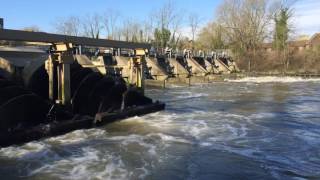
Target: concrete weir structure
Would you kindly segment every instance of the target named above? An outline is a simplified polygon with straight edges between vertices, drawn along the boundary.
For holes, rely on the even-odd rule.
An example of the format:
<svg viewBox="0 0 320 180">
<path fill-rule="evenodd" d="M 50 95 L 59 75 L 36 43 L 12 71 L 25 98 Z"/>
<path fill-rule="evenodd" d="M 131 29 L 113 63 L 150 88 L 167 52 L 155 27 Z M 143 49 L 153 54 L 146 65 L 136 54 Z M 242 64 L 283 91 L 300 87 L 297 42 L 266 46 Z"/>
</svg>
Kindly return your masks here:
<svg viewBox="0 0 320 180">
<path fill-rule="evenodd" d="M 157 80 L 161 80 L 162 81 L 166 80 L 169 76 L 168 72 L 166 72 L 166 70 L 162 68 L 157 59 L 158 58 L 152 57 L 147 57 L 146 60 L 146 64 L 148 68 L 149 72 L 150 76 L 151 75 L 153 79 Z"/>
<path fill-rule="evenodd" d="M 223 57 L 219 56 L 191 56 L 192 53 L 189 51 L 184 55 L 176 55 L 171 52 L 173 51 L 168 51 L 166 55 L 158 56 L 158 58 L 153 60 L 153 62 L 160 61 L 169 63 L 147 63 L 147 66 L 151 69 L 158 66 L 161 66 L 161 68 L 166 70 L 168 70 L 162 73 L 167 73 L 168 78 L 161 80 L 159 79 L 147 80 L 147 85 L 154 86 L 159 86 L 163 87 L 167 84 L 186 84 L 201 83 L 205 83 L 222 79 L 225 75 L 229 76 L 231 73 L 239 71 L 234 61 L 232 61 L 230 57 L 224 56 Z M 156 72 L 151 72 L 151 74 Z"/>
<path fill-rule="evenodd" d="M 172 72 L 175 78 L 176 77 L 181 77 L 186 78 L 190 76 L 190 73 L 187 68 L 182 65 L 176 58 L 168 58 L 169 63 L 172 68 Z"/>
<path fill-rule="evenodd" d="M 188 64 L 189 67 L 190 65 L 191 69 L 191 74 L 194 76 L 206 76 L 208 73 L 209 72 L 194 59 L 192 58 L 186 58 L 186 60 Z"/>
<path fill-rule="evenodd" d="M 204 59 L 205 64 L 206 68 L 206 70 L 207 70 L 209 74 L 218 74 L 219 72 L 219 71 L 213 64 L 208 61 L 209 60 Z"/>
<path fill-rule="evenodd" d="M 232 72 L 230 68 L 224 63 L 220 60 L 219 59 L 215 59 L 214 62 L 214 63 L 217 67 L 219 73 L 228 74 L 230 74 Z"/>
</svg>

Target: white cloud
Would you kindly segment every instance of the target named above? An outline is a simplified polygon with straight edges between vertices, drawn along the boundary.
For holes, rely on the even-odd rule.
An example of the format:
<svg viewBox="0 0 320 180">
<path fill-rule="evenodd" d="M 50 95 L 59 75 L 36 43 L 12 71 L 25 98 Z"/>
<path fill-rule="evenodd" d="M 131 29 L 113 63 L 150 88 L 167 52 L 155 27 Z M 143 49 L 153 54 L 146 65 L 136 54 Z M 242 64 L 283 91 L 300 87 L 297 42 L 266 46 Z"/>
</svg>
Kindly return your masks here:
<svg viewBox="0 0 320 180">
<path fill-rule="evenodd" d="M 293 23 L 297 34 L 306 34 L 311 35 L 315 33 L 320 31 L 320 1 L 318 0 L 299 0 L 294 6 L 295 18 Z"/>
</svg>

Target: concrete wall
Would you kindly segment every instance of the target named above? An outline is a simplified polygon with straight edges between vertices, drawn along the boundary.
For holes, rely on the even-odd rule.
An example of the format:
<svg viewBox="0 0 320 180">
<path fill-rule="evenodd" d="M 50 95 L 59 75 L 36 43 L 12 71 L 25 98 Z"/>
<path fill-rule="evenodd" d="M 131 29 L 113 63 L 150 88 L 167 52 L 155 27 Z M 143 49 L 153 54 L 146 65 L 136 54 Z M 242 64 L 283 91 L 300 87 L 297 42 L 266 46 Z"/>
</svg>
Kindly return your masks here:
<svg viewBox="0 0 320 180">
<path fill-rule="evenodd" d="M 192 67 L 192 74 L 196 76 L 204 76 L 209 72 L 205 69 L 199 64 L 198 63 L 196 60 L 189 58 L 187 58 L 187 61 L 188 65 Z"/>
<path fill-rule="evenodd" d="M 218 68 L 217 68 L 219 72 L 220 73 L 227 74 L 231 73 L 231 71 L 228 66 L 221 61 L 217 59 L 215 59 L 214 62 L 217 67 L 218 65 Z"/>
<path fill-rule="evenodd" d="M 215 74 L 219 73 L 219 70 L 218 69 L 214 67 L 215 66 L 208 61 L 209 60 L 203 60 L 205 61 L 206 69 L 209 73 L 214 74 Z"/>
<path fill-rule="evenodd" d="M 146 60 L 147 67 L 150 68 L 151 72 L 151 75 L 154 79 L 159 80 L 164 80 L 168 78 L 168 75 L 165 70 L 164 71 L 158 63 L 156 59 L 157 58 L 147 57 Z"/>
<path fill-rule="evenodd" d="M 173 74 L 177 76 L 186 77 L 190 76 L 189 75 L 189 72 L 174 58 L 169 58 L 170 67 L 171 65 L 173 68 Z"/>
<path fill-rule="evenodd" d="M 114 56 L 115 59 L 117 63 L 117 66 L 120 66 L 122 69 L 122 77 L 127 78 L 130 76 L 130 68 L 129 70 L 130 62 L 130 57 Z"/>
</svg>

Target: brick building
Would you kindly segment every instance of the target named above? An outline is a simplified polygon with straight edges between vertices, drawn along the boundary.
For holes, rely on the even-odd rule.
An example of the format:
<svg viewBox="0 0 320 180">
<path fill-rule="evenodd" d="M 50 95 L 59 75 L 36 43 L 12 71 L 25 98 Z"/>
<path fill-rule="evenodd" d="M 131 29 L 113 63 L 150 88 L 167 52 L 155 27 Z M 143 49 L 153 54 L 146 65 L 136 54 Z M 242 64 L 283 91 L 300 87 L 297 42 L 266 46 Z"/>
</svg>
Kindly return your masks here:
<svg viewBox="0 0 320 180">
<path fill-rule="evenodd" d="M 307 49 L 320 47 L 320 33 L 317 33 L 312 36 L 312 37 L 307 40 L 303 40 L 289 41 L 288 43 L 290 50 L 298 51 L 302 51 Z M 272 52 L 274 50 L 273 48 L 273 44 L 271 43 L 263 43 L 261 46 L 262 49 L 268 52 Z"/>
</svg>

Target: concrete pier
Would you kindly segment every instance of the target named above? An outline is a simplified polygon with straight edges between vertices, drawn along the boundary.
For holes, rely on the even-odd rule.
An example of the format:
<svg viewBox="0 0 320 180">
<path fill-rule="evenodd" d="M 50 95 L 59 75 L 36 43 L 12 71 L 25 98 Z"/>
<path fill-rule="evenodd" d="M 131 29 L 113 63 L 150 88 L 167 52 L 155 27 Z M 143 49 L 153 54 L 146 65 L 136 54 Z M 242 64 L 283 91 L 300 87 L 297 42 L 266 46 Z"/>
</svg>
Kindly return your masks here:
<svg viewBox="0 0 320 180">
<path fill-rule="evenodd" d="M 214 62 L 217 67 L 218 65 L 218 68 L 217 68 L 219 72 L 219 73 L 226 74 L 230 74 L 232 71 L 229 67 L 220 60 L 219 59 L 215 59 Z"/>
<path fill-rule="evenodd" d="M 198 63 L 195 59 L 189 58 L 186 59 L 189 67 L 190 66 L 192 67 L 191 71 L 193 76 L 204 76 L 209 73 L 208 72 L 208 71 Z"/>
<path fill-rule="evenodd" d="M 219 72 L 219 70 L 218 69 L 214 67 L 214 65 L 209 62 L 209 61 L 204 59 L 205 64 L 206 68 L 206 71 L 207 69 L 208 73 L 213 74 L 218 74 Z"/>
<path fill-rule="evenodd" d="M 128 78 L 130 75 L 130 57 L 116 56 L 114 56 L 114 57 L 116 61 L 117 66 L 121 68 L 122 76 L 124 78 Z"/>
<path fill-rule="evenodd" d="M 189 76 L 189 74 L 188 70 L 184 67 L 174 58 L 169 58 L 169 62 L 171 67 L 173 67 L 173 75 L 175 75 L 177 77 L 183 77 L 185 78 Z"/>
<path fill-rule="evenodd" d="M 149 70 L 150 68 L 150 75 L 156 80 L 162 80 L 162 81 L 168 78 L 169 76 L 165 70 L 160 66 L 156 58 L 151 57 L 147 57 L 146 59 L 146 63 Z"/>
</svg>

